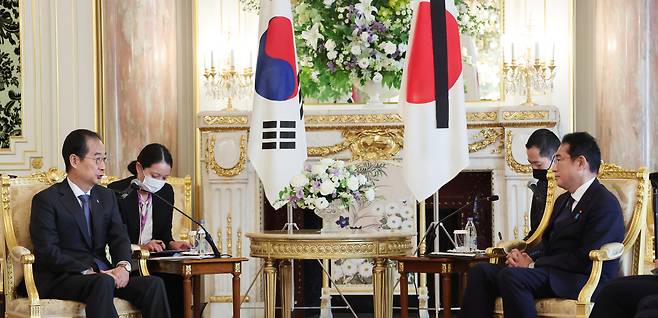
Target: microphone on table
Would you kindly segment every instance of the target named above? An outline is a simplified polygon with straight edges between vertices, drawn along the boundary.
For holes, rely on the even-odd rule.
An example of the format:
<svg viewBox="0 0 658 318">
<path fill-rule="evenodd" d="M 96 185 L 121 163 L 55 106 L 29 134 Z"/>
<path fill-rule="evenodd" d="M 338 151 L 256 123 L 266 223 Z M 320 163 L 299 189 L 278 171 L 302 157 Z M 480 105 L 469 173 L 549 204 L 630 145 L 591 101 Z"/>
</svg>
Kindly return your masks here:
<svg viewBox="0 0 658 318">
<path fill-rule="evenodd" d="M 208 232 L 206 228 L 194 219 L 165 199 L 156 193 L 148 190 L 143 187 L 143 183 L 137 179 L 133 179 L 130 184 L 130 189 L 140 189 L 153 195 L 172 208 L 180 213 L 195 224 L 202 228 L 207 234 L 205 237 L 206 240 L 209 244 L 212 249 L 215 258 L 220 258 L 222 254 L 219 251 L 213 240 L 210 232 Z"/>
<path fill-rule="evenodd" d="M 439 226 L 448 234 L 448 237 L 453 245 L 457 246 L 456 245 L 443 225 L 442 222 L 456 214 L 462 211 L 473 204 L 477 202 L 483 202 L 481 201 L 491 202 L 499 200 L 499 195 L 493 195 L 480 198 L 476 197 L 473 201 L 469 202 L 446 216 L 437 221 L 431 222 L 418 244 L 418 246 L 412 254 L 413 255 L 417 254 L 421 245 L 422 245 L 425 240 L 427 236 L 434 227 Z"/>
</svg>

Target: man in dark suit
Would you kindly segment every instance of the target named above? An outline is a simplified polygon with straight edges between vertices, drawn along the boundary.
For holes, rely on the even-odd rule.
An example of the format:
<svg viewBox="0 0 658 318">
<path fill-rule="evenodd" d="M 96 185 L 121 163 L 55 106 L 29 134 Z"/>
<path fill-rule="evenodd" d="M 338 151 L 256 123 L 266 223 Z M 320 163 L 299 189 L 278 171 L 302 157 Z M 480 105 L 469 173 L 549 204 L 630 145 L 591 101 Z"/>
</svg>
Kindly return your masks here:
<svg viewBox="0 0 658 318">
<path fill-rule="evenodd" d="M 34 268 L 36 285 L 41 297 L 78 301 L 86 304 L 86 317 L 118 317 L 112 298 L 118 297 L 129 301 L 141 310 L 143 317 L 170 317 L 169 308 L 162 280 L 157 277 L 129 277 L 131 253 L 130 243 L 125 227 L 122 223 L 114 193 L 98 184 L 104 174 L 106 155 L 104 146 L 97 134 L 88 130 L 81 129 L 71 132 L 65 139 L 62 150 L 67 173 L 67 179 L 42 191 L 33 197 L 30 232 L 36 258 Z M 112 263 L 105 256 L 105 245 L 109 246 Z"/>
<path fill-rule="evenodd" d="M 525 239 L 530 238 L 537 228 L 543 216 L 546 204 L 547 189 L 548 185 L 547 172 L 550 168 L 554 160 L 552 160 L 560 145 L 560 140 L 552 131 L 543 128 L 535 131 L 529 137 L 525 146 L 528 161 L 532 167 L 533 177 L 538 182 L 529 184 L 533 194 L 530 215 L 530 221 L 531 225 L 530 230 Z"/>
<path fill-rule="evenodd" d="M 478 265 L 469 270 L 469 278 L 463 299 L 461 317 L 491 317 L 496 297 L 502 296 L 505 317 L 536 317 L 534 299 L 555 297 L 575 299 L 590 275 L 592 264 L 588 257 L 589 252 L 611 242 L 622 242 L 624 235 L 624 227 L 621 209 L 617 199 L 596 179 L 600 163 L 600 150 L 594 138 L 586 133 L 581 132 L 565 135 L 556 155 L 554 168 L 557 184 L 568 191 L 556 199 L 549 227 L 543 234 L 539 255 L 534 259 L 527 254 L 514 249 L 508 254 L 505 267 L 484 263 Z M 617 275 L 619 264 L 617 260 L 604 263 L 599 286 Z M 599 289 L 593 294 L 595 299 Z"/>
</svg>

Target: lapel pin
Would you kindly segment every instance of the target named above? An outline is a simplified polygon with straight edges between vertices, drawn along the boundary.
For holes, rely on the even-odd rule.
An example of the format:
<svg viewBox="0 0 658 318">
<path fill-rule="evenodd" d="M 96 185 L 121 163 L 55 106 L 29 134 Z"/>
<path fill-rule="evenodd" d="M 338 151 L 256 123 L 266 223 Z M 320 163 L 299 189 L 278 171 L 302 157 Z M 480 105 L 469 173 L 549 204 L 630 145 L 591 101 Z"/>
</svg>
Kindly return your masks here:
<svg viewBox="0 0 658 318">
<path fill-rule="evenodd" d="M 583 212 L 582 210 L 578 210 L 578 211 L 574 217 L 575 220 L 578 220 L 580 216 Z"/>
</svg>

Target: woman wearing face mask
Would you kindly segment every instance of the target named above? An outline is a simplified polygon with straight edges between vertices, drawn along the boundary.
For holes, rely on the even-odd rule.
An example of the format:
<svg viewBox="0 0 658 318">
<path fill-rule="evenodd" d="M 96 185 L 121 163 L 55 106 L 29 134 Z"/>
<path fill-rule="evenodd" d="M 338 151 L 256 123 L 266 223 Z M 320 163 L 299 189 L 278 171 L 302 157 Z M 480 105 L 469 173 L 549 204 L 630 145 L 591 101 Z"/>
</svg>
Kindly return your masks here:
<svg viewBox="0 0 658 318">
<path fill-rule="evenodd" d="M 173 162 L 171 154 L 167 148 L 161 144 L 153 143 L 144 147 L 139 154 L 136 161 L 131 162 L 127 167 L 133 176 L 109 184 L 108 187 L 119 192 L 126 191 L 130 187 L 132 179 L 138 179 L 142 184 L 142 188 L 148 191 L 142 189 L 130 191 L 126 197 L 118 193 L 118 200 L 119 208 L 123 221 L 126 226 L 132 244 L 136 244 L 152 252 L 159 252 L 167 249 L 172 250 L 187 250 L 191 247 L 187 241 L 175 241 L 172 236 L 172 224 L 173 208 L 151 193 L 155 193 L 174 205 L 174 195 L 172 186 L 166 183 L 166 179 L 170 175 Z M 167 292 L 172 317 L 183 317 L 182 294 L 183 282 L 181 276 L 159 273 L 152 274 L 163 278 Z"/>
<path fill-rule="evenodd" d="M 170 175 L 173 162 L 171 154 L 166 147 L 160 144 L 154 143 L 144 147 L 139 154 L 137 160 L 130 163 L 128 169 L 134 176 L 108 184 L 109 188 L 119 191 L 123 191 L 129 188 L 132 180 L 136 178 L 142 183 L 142 189 L 131 191 L 126 197 L 118 196 L 119 207 L 122 218 L 127 228 L 131 243 L 137 244 L 151 252 L 159 252 L 165 250 L 187 250 L 190 246 L 187 241 L 175 241 L 171 235 L 173 208 L 149 192 L 155 193 L 169 202 L 174 203 L 173 187 L 166 183 L 166 178 Z"/>
</svg>

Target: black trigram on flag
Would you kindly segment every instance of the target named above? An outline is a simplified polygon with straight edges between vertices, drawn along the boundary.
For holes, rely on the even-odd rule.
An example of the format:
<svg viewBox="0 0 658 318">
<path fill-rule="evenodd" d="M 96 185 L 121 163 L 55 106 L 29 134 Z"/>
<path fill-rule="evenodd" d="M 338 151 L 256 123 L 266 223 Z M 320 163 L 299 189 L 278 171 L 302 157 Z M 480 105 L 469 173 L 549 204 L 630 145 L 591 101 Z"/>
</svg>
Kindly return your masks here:
<svg viewBox="0 0 658 318">
<path fill-rule="evenodd" d="M 296 137 L 296 121 L 263 121 L 262 142 L 262 149 L 295 149 L 296 145 L 295 141 Z"/>
</svg>

